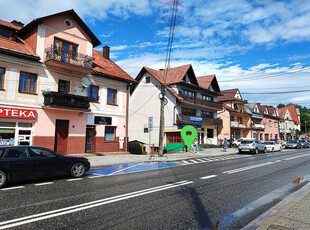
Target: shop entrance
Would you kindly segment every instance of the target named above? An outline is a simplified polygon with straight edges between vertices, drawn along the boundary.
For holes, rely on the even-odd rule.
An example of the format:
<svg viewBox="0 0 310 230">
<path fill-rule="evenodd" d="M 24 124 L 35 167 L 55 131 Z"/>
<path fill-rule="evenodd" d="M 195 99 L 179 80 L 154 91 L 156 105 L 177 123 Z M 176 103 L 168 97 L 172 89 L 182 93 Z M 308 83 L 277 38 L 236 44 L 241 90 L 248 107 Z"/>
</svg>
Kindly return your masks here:
<svg viewBox="0 0 310 230">
<path fill-rule="evenodd" d="M 94 152 L 95 150 L 95 137 L 96 135 L 95 126 L 91 126 L 87 125 L 86 130 L 86 145 L 85 150 L 86 148 L 86 152 Z"/>
<path fill-rule="evenodd" d="M 55 151 L 62 154 L 66 154 L 67 152 L 68 134 L 69 121 L 67 120 L 56 120 L 56 124 L 55 143 L 55 148 L 54 146 Z"/>
</svg>

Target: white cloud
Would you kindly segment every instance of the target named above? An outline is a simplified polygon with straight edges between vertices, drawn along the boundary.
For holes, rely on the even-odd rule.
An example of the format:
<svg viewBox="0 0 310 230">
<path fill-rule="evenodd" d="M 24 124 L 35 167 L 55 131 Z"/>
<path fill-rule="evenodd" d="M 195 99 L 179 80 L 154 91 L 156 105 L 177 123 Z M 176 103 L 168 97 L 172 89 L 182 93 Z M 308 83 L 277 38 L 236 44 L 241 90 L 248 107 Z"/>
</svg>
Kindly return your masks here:
<svg viewBox="0 0 310 230">
<path fill-rule="evenodd" d="M 128 45 L 121 45 L 117 46 L 113 46 L 109 49 L 115 51 L 120 50 L 124 50 L 128 48 Z"/>
</svg>

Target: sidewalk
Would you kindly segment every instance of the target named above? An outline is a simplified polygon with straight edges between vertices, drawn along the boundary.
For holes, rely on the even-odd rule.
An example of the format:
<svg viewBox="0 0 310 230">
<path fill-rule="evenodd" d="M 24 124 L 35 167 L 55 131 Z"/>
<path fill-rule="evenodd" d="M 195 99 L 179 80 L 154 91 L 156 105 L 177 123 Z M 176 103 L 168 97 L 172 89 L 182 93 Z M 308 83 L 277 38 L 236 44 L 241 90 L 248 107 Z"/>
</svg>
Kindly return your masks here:
<svg viewBox="0 0 310 230">
<path fill-rule="evenodd" d="M 222 148 L 207 148 L 209 149 L 204 149 L 198 153 L 183 152 L 177 153 L 170 153 L 166 154 L 165 153 L 163 157 L 159 157 L 156 155 L 150 158 L 150 155 L 123 154 L 111 155 L 107 155 L 99 156 L 95 154 L 91 154 L 83 155 L 85 157 L 90 161 L 92 167 L 104 165 L 109 165 L 126 163 L 143 162 L 166 162 L 170 161 L 183 160 L 195 158 L 200 158 L 204 157 L 217 156 L 235 154 L 238 152 L 237 148 L 228 148 L 226 153 Z"/>
</svg>

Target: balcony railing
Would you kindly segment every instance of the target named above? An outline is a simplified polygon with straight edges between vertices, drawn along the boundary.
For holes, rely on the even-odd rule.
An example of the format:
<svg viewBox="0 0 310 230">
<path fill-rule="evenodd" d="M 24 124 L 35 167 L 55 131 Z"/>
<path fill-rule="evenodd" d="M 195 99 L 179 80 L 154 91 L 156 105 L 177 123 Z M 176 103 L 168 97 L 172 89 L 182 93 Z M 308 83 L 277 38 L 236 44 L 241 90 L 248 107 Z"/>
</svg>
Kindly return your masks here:
<svg viewBox="0 0 310 230">
<path fill-rule="evenodd" d="M 45 61 L 47 62 L 52 60 L 58 62 L 68 64 L 79 67 L 92 70 L 92 62 L 93 58 L 90 56 L 75 52 L 71 51 L 67 49 L 61 48 L 55 46 L 51 46 L 51 47 L 45 49 L 46 57 Z"/>
<path fill-rule="evenodd" d="M 184 102 L 188 102 L 199 105 L 210 107 L 221 110 L 222 108 L 222 104 L 218 102 L 214 102 L 200 99 L 199 98 L 195 98 L 183 95 L 179 95 L 186 101 Z"/>
<path fill-rule="evenodd" d="M 201 117 L 194 116 L 182 115 L 177 115 L 177 122 L 178 124 L 183 123 L 181 124 L 198 125 L 204 125 L 219 126 L 223 126 L 223 121 L 220 119 L 211 118 Z"/>
<path fill-rule="evenodd" d="M 44 96 L 44 106 L 47 107 L 57 108 L 75 110 L 89 111 L 90 103 L 90 101 L 88 97 L 74 95 L 61 92 L 47 92 L 43 94 Z"/>
<path fill-rule="evenodd" d="M 252 128 L 248 125 L 237 121 L 231 121 L 231 127 L 240 128 L 245 128 L 249 129 Z"/>
</svg>

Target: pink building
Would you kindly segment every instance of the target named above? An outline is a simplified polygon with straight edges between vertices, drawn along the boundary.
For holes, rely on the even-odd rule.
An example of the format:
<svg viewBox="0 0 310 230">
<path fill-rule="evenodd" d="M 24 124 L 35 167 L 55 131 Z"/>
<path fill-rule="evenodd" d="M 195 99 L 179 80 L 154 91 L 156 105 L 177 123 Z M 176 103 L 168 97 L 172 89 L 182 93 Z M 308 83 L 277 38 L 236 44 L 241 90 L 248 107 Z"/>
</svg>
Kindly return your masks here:
<svg viewBox="0 0 310 230">
<path fill-rule="evenodd" d="M 109 47 L 105 46 L 102 53 L 92 49 L 101 44 L 99 40 L 77 14 L 72 10 L 63 12 L 35 19 L 25 26 L 18 21 L 8 22 L 0 20 L 0 145 L 36 145 L 49 148 L 64 154 L 90 152 L 127 152 L 128 130 L 128 119 L 129 85 L 136 81 L 109 59 Z"/>
</svg>

